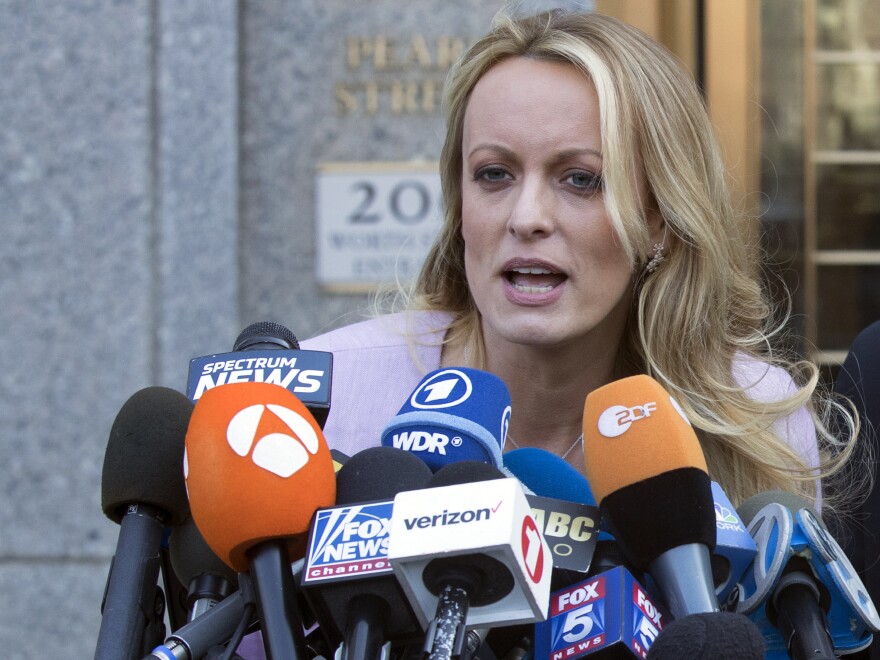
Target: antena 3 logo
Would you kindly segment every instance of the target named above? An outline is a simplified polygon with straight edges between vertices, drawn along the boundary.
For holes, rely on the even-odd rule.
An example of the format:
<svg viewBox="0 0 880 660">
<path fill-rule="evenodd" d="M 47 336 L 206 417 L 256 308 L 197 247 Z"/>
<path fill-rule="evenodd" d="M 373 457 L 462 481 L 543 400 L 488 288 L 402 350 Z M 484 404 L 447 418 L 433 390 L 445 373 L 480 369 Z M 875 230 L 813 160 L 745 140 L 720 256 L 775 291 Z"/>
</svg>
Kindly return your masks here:
<svg viewBox="0 0 880 660">
<path fill-rule="evenodd" d="M 288 478 L 307 464 L 310 456 L 317 453 L 319 446 L 319 439 L 311 424 L 298 413 L 278 404 L 256 404 L 247 407 L 235 414 L 229 422 L 226 433 L 227 442 L 234 452 L 243 458 L 250 454 L 254 464 L 282 478 Z M 258 438 L 257 433 L 262 417 L 267 414 L 274 415 L 290 430 L 291 434 L 274 432 Z"/>
<path fill-rule="evenodd" d="M 468 399 L 472 395 L 473 387 L 472 382 L 464 372 L 454 369 L 447 369 L 439 372 L 422 382 L 416 391 L 411 396 L 410 403 L 414 408 L 427 410 L 448 408 L 459 405 Z"/>
</svg>

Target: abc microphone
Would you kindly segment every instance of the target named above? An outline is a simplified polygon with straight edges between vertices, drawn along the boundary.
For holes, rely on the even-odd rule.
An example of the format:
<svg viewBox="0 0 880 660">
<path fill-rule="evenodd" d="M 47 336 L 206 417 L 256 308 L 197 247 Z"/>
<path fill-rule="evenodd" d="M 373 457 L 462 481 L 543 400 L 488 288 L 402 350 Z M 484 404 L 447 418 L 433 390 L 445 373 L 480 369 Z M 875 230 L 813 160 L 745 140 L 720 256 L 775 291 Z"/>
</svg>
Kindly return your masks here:
<svg viewBox="0 0 880 660">
<path fill-rule="evenodd" d="M 613 382 L 590 393 L 586 399 L 583 419 L 585 460 L 587 477 L 621 550 L 639 570 L 648 570 L 675 618 L 696 613 L 718 611 L 710 559 L 717 538 L 711 484 L 701 447 L 694 431 L 678 405 L 658 382 L 644 374 Z"/>
<path fill-rule="evenodd" d="M 381 435 L 382 445 L 398 448 L 415 454 L 435 472 L 446 465 L 461 461 L 480 461 L 498 467 L 502 466 L 502 453 L 511 411 L 510 393 L 503 381 L 489 372 L 463 367 L 438 369 L 425 376 L 394 418 L 386 426 Z"/>
<path fill-rule="evenodd" d="M 133 394 L 121 408 L 112 425 L 104 459 L 101 488 L 102 508 L 106 516 L 120 525 L 117 547 L 109 573 L 102 609 L 102 618 L 95 654 L 96 659 L 138 658 L 158 640 L 162 640 L 163 622 L 156 620 L 156 599 L 161 595 L 156 587 L 160 568 L 160 543 L 165 526 L 178 524 L 189 515 L 189 511 L 181 466 L 184 452 L 183 440 L 193 407 L 185 396 L 169 388 L 149 387 Z M 159 634 L 146 633 L 148 627 Z"/>
<path fill-rule="evenodd" d="M 239 572 L 250 571 L 257 594 L 257 607 L 269 658 L 299 658 L 302 633 L 298 615 L 290 558 L 303 556 L 311 517 L 317 509 L 331 505 L 335 498 L 335 476 L 331 456 L 318 423 L 301 402 L 285 388 L 273 384 L 248 382 L 228 384 L 207 390 L 196 403 L 186 436 L 185 473 L 192 515 L 207 544 L 228 565 Z"/>
<path fill-rule="evenodd" d="M 250 325 L 241 332 L 234 343 L 233 352 L 200 357 L 191 359 L 187 385 L 187 397 L 196 402 L 206 391 L 221 385 L 246 382 L 258 382 L 279 385 L 287 389 L 299 399 L 323 428 L 330 410 L 332 359 L 332 353 L 299 349 L 299 344 L 293 333 L 283 325 L 269 321 L 263 321 Z"/>
</svg>

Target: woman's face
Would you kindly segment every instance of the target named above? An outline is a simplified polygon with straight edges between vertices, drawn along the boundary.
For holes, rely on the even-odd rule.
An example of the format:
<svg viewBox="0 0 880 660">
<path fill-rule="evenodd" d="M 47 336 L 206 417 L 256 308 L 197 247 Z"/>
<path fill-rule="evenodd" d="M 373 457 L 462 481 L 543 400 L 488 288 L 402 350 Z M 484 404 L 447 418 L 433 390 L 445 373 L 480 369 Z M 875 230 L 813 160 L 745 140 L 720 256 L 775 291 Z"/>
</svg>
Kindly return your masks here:
<svg viewBox="0 0 880 660">
<path fill-rule="evenodd" d="M 463 135 L 462 218 L 466 272 L 471 293 L 482 315 L 487 346 L 500 339 L 519 344 L 553 346 L 584 340 L 598 346 L 615 347 L 621 337 L 629 308 L 632 277 L 627 257 L 611 226 L 604 199 L 602 179 L 603 163 L 598 102 L 593 84 L 572 65 L 517 57 L 502 61 L 485 73 L 473 90 L 465 114 Z"/>
</svg>

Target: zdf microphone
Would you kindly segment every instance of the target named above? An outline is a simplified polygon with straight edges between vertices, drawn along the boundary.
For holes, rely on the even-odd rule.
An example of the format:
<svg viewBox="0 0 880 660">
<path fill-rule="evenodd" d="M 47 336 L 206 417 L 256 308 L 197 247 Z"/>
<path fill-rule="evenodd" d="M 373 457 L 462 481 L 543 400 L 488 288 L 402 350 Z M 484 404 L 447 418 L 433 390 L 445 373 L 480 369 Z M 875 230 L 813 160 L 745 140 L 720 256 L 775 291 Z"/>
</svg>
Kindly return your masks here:
<svg viewBox="0 0 880 660">
<path fill-rule="evenodd" d="M 259 616 L 271 657 L 298 657 L 296 637 L 301 637 L 290 558 L 303 556 L 310 519 L 316 510 L 333 504 L 335 497 L 335 475 L 330 454 L 319 425 L 303 404 L 282 386 L 253 382 L 227 384 L 206 391 L 195 405 L 186 438 L 185 474 L 193 517 L 206 542 L 222 560 L 239 572 L 250 570 L 256 587 Z"/>
<path fill-rule="evenodd" d="M 644 374 L 616 381 L 593 391 L 586 398 L 583 420 L 585 465 L 589 482 L 619 546 L 636 568 L 650 573 L 674 617 L 718 610 L 711 568 L 710 557 L 716 541 L 715 515 L 710 481 L 703 452 L 695 433 L 680 407 L 657 381 Z"/>
<path fill-rule="evenodd" d="M 502 380 L 489 372 L 463 367 L 436 370 L 426 375 L 395 416 L 383 429 L 381 444 L 414 453 L 435 472 L 446 465 L 461 461 L 480 461 L 498 467 L 502 466 L 502 451 L 510 419 L 511 403 L 509 391 Z"/>
</svg>

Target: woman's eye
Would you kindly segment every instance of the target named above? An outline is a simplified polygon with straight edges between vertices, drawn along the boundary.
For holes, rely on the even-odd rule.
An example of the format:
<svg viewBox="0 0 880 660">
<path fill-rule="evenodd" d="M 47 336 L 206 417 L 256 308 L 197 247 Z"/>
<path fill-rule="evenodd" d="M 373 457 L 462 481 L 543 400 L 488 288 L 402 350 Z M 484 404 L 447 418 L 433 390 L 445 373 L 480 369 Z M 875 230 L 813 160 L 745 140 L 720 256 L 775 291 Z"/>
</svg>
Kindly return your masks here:
<svg viewBox="0 0 880 660">
<path fill-rule="evenodd" d="M 584 190 L 596 190 L 601 188 L 602 184 L 602 179 L 600 175 L 586 171 L 579 171 L 569 174 L 566 180 L 574 187 Z"/>
<path fill-rule="evenodd" d="M 504 169 L 496 167 L 489 167 L 478 170 L 475 176 L 475 180 L 481 180 L 489 182 L 495 182 L 502 181 L 510 177 Z"/>
</svg>

